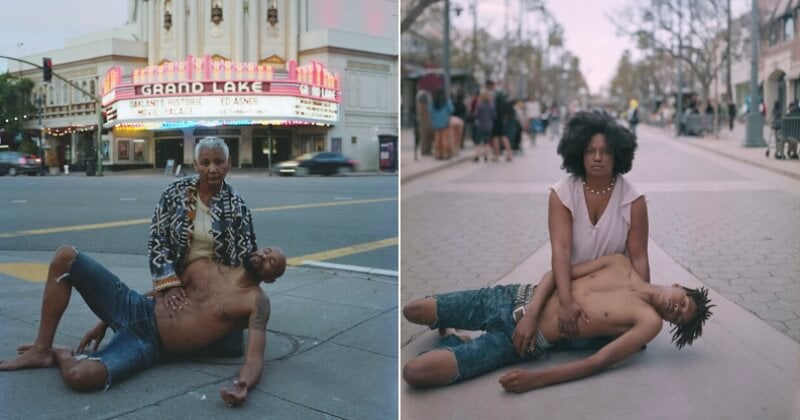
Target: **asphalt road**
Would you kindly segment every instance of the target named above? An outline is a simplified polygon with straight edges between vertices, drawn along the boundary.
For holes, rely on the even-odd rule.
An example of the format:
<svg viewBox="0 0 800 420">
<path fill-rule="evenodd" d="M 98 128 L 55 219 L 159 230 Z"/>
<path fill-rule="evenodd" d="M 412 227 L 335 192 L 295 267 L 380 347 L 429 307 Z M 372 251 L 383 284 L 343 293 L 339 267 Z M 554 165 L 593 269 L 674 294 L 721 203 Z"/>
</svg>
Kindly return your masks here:
<svg viewBox="0 0 800 420">
<path fill-rule="evenodd" d="M 283 248 L 287 256 L 394 271 L 398 270 L 398 185 L 396 176 L 313 177 L 297 178 L 270 177 L 260 173 L 233 175 L 228 181 L 241 192 L 252 211 L 259 246 L 277 245 Z M 68 176 L 42 177 L 0 177 L 0 249 L 14 251 L 53 251 L 59 244 L 70 244 L 88 252 L 137 255 L 146 255 L 149 221 L 162 190 L 176 178 L 149 174 L 115 175 L 103 177 L 87 177 L 80 173 Z"/>
</svg>

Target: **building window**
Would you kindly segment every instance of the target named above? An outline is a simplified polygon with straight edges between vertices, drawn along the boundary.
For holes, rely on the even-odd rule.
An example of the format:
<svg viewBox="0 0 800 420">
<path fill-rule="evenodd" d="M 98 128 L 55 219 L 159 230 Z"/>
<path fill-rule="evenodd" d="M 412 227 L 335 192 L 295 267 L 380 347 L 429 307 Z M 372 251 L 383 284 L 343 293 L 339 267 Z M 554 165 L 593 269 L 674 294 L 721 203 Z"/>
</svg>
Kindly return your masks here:
<svg viewBox="0 0 800 420">
<path fill-rule="evenodd" d="M 800 79 L 793 79 L 792 81 L 791 79 L 792 93 L 792 101 L 797 101 L 800 97 Z"/>
<path fill-rule="evenodd" d="M 169 31 L 172 26 L 171 0 L 165 0 L 164 9 L 165 10 L 164 15 L 163 21 L 164 21 L 163 25 L 165 29 L 165 30 Z"/>
<path fill-rule="evenodd" d="M 211 20 L 215 25 L 219 25 L 222 20 L 223 22 L 223 10 L 219 2 L 215 2 L 212 6 L 211 13 Z"/>
<path fill-rule="evenodd" d="M 769 24 L 769 29 L 768 46 L 772 46 L 776 45 L 777 41 L 777 37 L 778 33 L 776 24 L 771 24 L 770 26 Z"/>
<path fill-rule="evenodd" d="M 793 38 L 795 30 L 794 25 L 794 19 L 792 15 L 788 15 L 784 20 L 783 37 L 784 41 L 789 41 Z"/>
</svg>

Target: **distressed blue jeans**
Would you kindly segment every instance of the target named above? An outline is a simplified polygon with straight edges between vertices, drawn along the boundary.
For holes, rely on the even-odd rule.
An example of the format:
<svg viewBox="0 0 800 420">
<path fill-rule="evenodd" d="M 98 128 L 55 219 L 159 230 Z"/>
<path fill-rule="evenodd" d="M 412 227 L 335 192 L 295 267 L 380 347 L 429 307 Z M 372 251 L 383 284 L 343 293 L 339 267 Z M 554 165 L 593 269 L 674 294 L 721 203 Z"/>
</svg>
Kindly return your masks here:
<svg viewBox="0 0 800 420">
<path fill-rule="evenodd" d="M 164 351 L 157 328 L 154 309 L 154 298 L 145 297 L 129 288 L 107 269 L 83 253 L 78 253 L 64 279 L 78 291 L 92 311 L 115 332 L 110 342 L 99 351 L 81 358 L 101 361 L 107 368 L 106 390 L 113 382 L 118 382 L 155 363 Z"/>
<path fill-rule="evenodd" d="M 538 329 L 535 336 L 536 343 L 534 351 L 526 353 L 525 357 L 520 357 L 513 344 L 512 337 L 516 324 L 513 318 L 513 312 L 519 289 L 526 285 L 503 285 L 490 288 L 441 294 L 435 296 L 437 309 L 437 320 L 431 328 L 454 328 L 468 330 L 484 330 L 484 334 L 470 341 L 465 341 L 454 335 L 445 336 L 436 347 L 451 350 L 457 360 L 458 373 L 453 382 L 465 380 L 504 366 L 518 363 L 533 359 L 541 355 L 551 346 Z"/>
</svg>

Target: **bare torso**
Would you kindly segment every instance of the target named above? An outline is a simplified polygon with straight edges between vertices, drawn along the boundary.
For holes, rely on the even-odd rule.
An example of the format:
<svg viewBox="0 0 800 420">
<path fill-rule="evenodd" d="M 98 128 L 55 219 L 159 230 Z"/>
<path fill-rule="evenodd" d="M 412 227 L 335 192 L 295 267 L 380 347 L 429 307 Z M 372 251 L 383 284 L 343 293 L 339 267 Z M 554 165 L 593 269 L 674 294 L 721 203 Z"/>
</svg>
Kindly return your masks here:
<svg viewBox="0 0 800 420">
<path fill-rule="evenodd" d="M 586 276 L 574 280 L 571 284 L 573 299 L 584 309 L 591 322 L 578 321 L 578 337 L 585 338 L 604 336 L 618 336 L 631 328 L 644 311 L 649 315 L 658 315 L 654 309 L 643 300 L 638 290 L 644 283 L 630 265 L 625 267 L 607 267 Z M 546 302 L 539 318 L 539 327 L 547 341 L 556 342 L 561 338 L 558 327 L 559 300 L 554 292 Z"/>
<path fill-rule="evenodd" d="M 253 310 L 256 294 L 263 293 L 258 285 L 243 286 L 234 283 L 234 269 L 218 265 L 207 259 L 200 259 L 192 262 L 181 276 L 183 285 L 190 303 L 181 310 L 173 310 L 165 306 L 161 297 L 156 297 L 155 314 L 161 339 L 167 351 L 171 353 L 183 353 L 203 347 L 222 337 L 235 328 L 246 328 L 249 317 Z"/>
</svg>

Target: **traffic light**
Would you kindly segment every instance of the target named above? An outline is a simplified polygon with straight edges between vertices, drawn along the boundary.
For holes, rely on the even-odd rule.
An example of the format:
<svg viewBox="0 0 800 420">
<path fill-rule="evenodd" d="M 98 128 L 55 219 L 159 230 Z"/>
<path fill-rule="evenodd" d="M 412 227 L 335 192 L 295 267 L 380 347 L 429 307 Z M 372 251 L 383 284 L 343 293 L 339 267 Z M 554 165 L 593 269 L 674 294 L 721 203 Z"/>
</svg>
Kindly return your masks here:
<svg viewBox="0 0 800 420">
<path fill-rule="evenodd" d="M 53 71 L 52 66 L 52 60 L 49 58 L 43 57 L 43 81 L 46 82 L 50 82 L 52 79 L 52 75 Z"/>
</svg>

